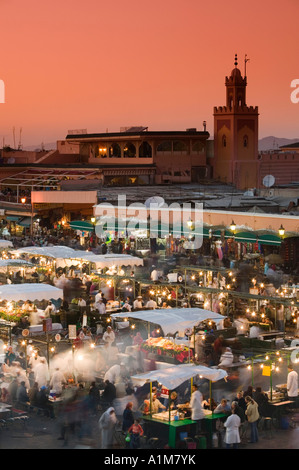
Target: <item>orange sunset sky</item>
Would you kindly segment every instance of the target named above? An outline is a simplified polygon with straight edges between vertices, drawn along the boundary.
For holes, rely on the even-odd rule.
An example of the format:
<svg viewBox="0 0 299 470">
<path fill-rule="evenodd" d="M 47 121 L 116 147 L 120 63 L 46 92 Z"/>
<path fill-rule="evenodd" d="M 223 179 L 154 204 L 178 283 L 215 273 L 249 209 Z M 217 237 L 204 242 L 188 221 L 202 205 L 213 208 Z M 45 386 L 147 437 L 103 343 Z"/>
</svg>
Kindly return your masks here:
<svg viewBox="0 0 299 470">
<path fill-rule="evenodd" d="M 299 77 L 298 45 L 299 41 L 299 0 L 252 0 L 248 3 L 237 0 L 214 0 L 210 2 L 199 0 L 105 0 L 0 0 L 1 25 L 0 29 L 1 49 L 0 79 L 5 82 L 5 103 L 0 104 L 0 139 L 13 146 L 13 126 L 17 145 L 22 127 L 22 146 L 53 142 L 64 137 L 69 129 L 86 129 L 90 132 L 117 132 L 123 126 L 147 125 L 150 130 L 183 130 L 192 126 L 202 131 L 202 121 L 207 120 L 207 129 L 213 137 L 213 106 L 225 105 L 225 76 L 229 75 L 234 66 L 234 54 L 238 54 L 240 70 L 244 73 L 244 55 L 248 54 L 247 74 L 248 78 L 247 105 L 259 106 L 259 138 L 269 136 L 299 138 L 299 105 L 291 102 L 291 81 Z"/>
</svg>

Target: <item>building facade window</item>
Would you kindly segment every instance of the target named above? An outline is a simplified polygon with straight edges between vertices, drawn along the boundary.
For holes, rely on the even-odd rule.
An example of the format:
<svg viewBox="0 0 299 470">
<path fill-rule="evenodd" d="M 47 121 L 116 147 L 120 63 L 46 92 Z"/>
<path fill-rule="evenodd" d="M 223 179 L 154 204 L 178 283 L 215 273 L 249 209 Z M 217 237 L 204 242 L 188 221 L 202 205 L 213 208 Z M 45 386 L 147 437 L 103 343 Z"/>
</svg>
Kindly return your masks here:
<svg viewBox="0 0 299 470">
<path fill-rule="evenodd" d="M 124 148 L 124 157 L 131 158 L 135 158 L 136 156 L 136 149 L 135 145 L 131 143 L 127 143 Z"/>
<path fill-rule="evenodd" d="M 152 156 L 152 148 L 150 144 L 146 141 L 145 141 L 140 145 L 139 150 L 139 157 L 144 158 L 151 158 Z"/>
<path fill-rule="evenodd" d="M 110 158 L 114 157 L 115 158 L 120 158 L 121 156 L 121 149 L 119 145 L 120 144 L 114 143 L 109 147 L 109 156 Z"/>
</svg>

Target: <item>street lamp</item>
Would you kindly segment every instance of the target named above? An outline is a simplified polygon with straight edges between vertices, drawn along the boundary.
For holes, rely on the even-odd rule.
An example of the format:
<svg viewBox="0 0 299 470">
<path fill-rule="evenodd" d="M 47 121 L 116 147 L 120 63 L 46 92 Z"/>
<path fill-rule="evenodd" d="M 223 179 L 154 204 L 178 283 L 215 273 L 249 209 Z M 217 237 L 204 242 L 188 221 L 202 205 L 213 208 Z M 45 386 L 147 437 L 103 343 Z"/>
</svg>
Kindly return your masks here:
<svg viewBox="0 0 299 470">
<path fill-rule="evenodd" d="M 280 236 L 283 237 L 285 233 L 285 230 L 282 224 L 281 225 L 278 231 Z"/>
<path fill-rule="evenodd" d="M 22 197 L 21 199 L 21 203 L 24 204 L 26 203 L 26 197 Z"/>
<path fill-rule="evenodd" d="M 231 225 L 230 223 L 230 228 L 232 232 L 235 232 L 236 228 L 236 225 L 234 221 L 232 219 Z"/>
<path fill-rule="evenodd" d="M 192 230 L 193 226 L 193 221 L 191 218 L 187 221 L 187 225 L 190 230 Z"/>
<path fill-rule="evenodd" d="M 96 246 L 96 236 L 95 227 L 96 219 L 93 215 L 91 218 L 92 219 L 90 219 L 93 226 L 93 238 L 92 245 L 93 247 Z"/>
</svg>

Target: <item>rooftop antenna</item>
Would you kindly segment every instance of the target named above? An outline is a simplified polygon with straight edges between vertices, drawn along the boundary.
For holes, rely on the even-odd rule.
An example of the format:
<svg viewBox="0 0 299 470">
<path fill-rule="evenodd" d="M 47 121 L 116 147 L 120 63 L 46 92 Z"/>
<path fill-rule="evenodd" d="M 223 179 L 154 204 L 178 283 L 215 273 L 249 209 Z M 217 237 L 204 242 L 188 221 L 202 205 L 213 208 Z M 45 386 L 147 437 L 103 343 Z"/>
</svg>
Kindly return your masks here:
<svg viewBox="0 0 299 470">
<path fill-rule="evenodd" d="M 248 63 L 250 59 L 247 58 L 247 54 L 245 54 L 244 64 L 245 68 L 245 73 L 244 71 L 245 75 L 245 78 L 247 76 L 246 73 L 246 67 L 247 61 Z"/>
<path fill-rule="evenodd" d="M 19 141 L 18 150 L 21 150 L 22 148 L 22 136 L 21 138 L 22 134 L 22 127 L 20 128 Z"/>
</svg>

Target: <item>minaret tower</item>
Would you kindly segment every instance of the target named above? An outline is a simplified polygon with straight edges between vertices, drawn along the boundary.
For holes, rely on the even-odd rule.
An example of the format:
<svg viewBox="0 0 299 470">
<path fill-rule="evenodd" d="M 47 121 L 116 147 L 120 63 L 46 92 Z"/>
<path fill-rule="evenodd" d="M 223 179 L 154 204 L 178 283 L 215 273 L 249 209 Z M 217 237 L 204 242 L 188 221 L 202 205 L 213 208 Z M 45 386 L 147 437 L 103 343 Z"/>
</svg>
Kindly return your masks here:
<svg viewBox="0 0 299 470">
<path fill-rule="evenodd" d="M 226 106 L 214 107 L 214 148 L 213 171 L 213 178 L 224 182 L 233 184 L 240 189 L 245 189 L 257 186 L 258 141 L 258 107 L 247 106 L 246 99 L 246 93 L 247 81 L 246 70 L 247 56 L 245 56 L 245 73 L 243 78 L 238 66 L 238 59 L 236 53 L 235 58 L 234 67 L 230 76 L 225 78 L 226 94 Z"/>
</svg>

